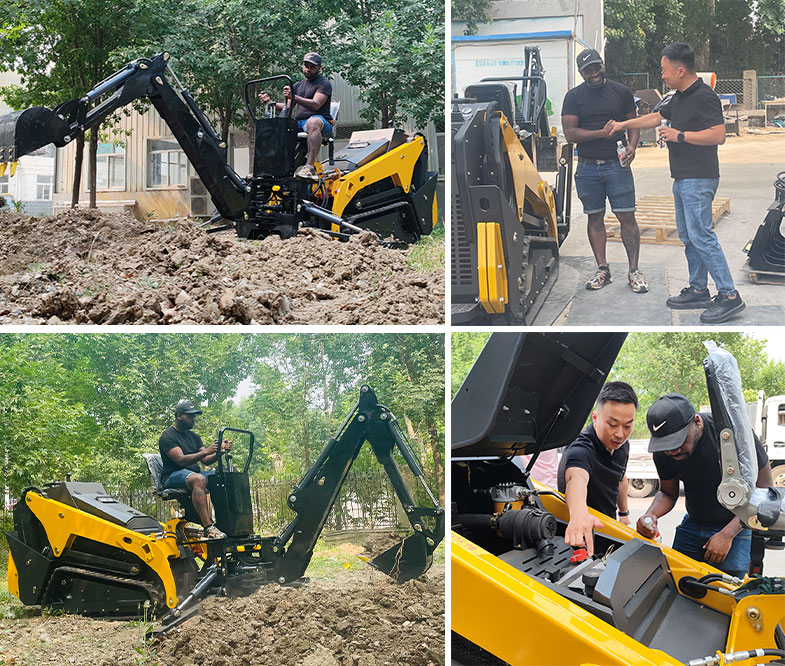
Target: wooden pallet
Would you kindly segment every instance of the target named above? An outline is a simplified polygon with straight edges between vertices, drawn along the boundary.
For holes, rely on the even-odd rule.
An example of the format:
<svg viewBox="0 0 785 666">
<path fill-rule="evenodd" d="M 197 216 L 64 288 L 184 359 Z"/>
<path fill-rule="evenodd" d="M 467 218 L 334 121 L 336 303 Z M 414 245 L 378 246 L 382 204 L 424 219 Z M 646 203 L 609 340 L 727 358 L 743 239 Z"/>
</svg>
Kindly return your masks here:
<svg viewBox="0 0 785 666">
<path fill-rule="evenodd" d="M 683 245 L 678 237 L 675 216 L 675 207 L 672 197 L 666 196 L 645 196 L 636 201 L 636 220 L 641 232 L 641 243 L 647 243 L 673 245 Z M 712 228 L 723 214 L 730 214 L 730 199 L 714 199 L 712 206 Z M 611 213 L 605 217 L 606 232 L 608 240 L 615 241 L 621 241 L 619 223 L 615 215 Z"/>
</svg>

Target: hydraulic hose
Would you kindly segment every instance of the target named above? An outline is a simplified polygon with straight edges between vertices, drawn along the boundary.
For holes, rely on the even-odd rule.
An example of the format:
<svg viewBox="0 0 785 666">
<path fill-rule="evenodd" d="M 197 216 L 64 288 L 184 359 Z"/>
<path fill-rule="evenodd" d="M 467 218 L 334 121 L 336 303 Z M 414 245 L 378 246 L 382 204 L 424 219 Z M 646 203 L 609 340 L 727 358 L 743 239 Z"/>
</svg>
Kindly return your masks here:
<svg viewBox="0 0 785 666">
<path fill-rule="evenodd" d="M 688 662 L 688 666 L 718 666 L 721 664 L 727 664 L 739 661 L 767 656 L 785 657 L 785 650 L 773 649 L 768 648 L 766 649 L 758 649 L 747 651 L 740 651 L 728 653 L 718 653 L 717 655 L 709 656 L 704 658 L 694 659 Z"/>
</svg>

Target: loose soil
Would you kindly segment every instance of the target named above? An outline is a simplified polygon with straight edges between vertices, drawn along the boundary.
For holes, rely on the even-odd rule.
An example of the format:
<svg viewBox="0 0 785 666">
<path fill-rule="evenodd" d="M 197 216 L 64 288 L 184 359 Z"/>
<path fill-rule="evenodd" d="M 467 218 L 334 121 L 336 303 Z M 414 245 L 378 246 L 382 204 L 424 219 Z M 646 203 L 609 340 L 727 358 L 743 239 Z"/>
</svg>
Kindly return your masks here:
<svg viewBox="0 0 785 666">
<path fill-rule="evenodd" d="M 35 617 L 0 621 L 0 650 L 6 666 L 78 665 L 83 666 L 246 666 L 268 664 L 286 666 L 443 666 L 445 662 L 444 614 L 445 604 L 444 564 L 437 564 L 420 578 L 398 585 L 368 565 L 341 572 L 329 579 L 312 580 L 300 588 L 266 585 L 248 597 L 234 599 L 211 597 L 201 603 L 199 613 L 146 647 L 142 640 L 145 628 L 138 623 L 104 621 L 75 616 Z"/>
<path fill-rule="evenodd" d="M 337 242 L 319 231 L 307 230 L 286 241 L 274 235 L 262 241 L 239 240 L 231 230 L 209 235 L 191 219 L 170 223 L 140 222 L 129 214 L 104 213 L 94 209 L 75 209 L 42 219 L 10 212 L 0 213 L 0 324 L 438 324 L 444 321 L 444 270 L 419 273 L 406 262 L 409 251 L 383 247 L 372 232 L 359 233 L 347 242 Z"/>
</svg>

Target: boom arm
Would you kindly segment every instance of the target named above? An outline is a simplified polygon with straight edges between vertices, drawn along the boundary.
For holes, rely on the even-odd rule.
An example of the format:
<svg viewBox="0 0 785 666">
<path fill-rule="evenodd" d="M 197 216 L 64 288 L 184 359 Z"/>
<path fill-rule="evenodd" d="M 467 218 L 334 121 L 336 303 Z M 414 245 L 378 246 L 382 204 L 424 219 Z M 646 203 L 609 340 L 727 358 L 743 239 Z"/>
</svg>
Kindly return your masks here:
<svg viewBox="0 0 785 666">
<path fill-rule="evenodd" d="M 22 156 L 51 143 L 62 148 L 76 137 L 96 126 L 118 109 L 139 98 L 147 97 L 166 123 L 209 192 L 218 211 L 226 220 L 243 220 L 251 198 L 251 187 L 228 164 L 226 158 L 227 146 L 199 108 L 187 89 L 182 86 L 168 64 L 169 53 L 161 53 L 149 59 L 137 59 L 100 83 L 83 97 L 64 102 L 52 111 L 43 107 L 33 107 L 0 117 L 0 163 L 9 162 L 14 163 Z M 177 91 L 170 84 L 165 75 L 167 71 L 176 85 Z M 110 92 L 111 97 L 98 101 Z"/>
<path fill-rule="evenodd" d="M 369 442 L 378 461 L 383 465 L 415 533 L 374 559 L 370 563 L 400 582 L 420 575 L 431 566 L 433 552 L 444 537 L 444 511 L 425 483 L 422 471 L 389 409 L 380 404 L 371 388 L 363 385 L 359 400 L 335 437 L 330 439 L 316 461 L 290 493 L 287 504 L 298 515 L 273 542 L 273 552 L 281 556 L 276 566 L 278 582 L 294 581 L 303 574 L 312 556 L 313 549 L 349 471 L 365 441 Z M 433 506 L 424 508 L 417 506 L 392 456 L 395 446 L 399 449 L 410 469 L 423 485 Z"/>
</svg>

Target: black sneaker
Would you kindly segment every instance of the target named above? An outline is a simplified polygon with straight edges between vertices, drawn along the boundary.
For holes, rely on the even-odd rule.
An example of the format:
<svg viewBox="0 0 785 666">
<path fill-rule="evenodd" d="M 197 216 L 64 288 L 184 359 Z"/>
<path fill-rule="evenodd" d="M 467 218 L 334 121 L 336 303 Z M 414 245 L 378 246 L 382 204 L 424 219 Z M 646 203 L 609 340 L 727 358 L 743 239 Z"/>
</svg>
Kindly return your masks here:
<svg viewBox="0 0 785 666">
<path fill-rule="evenodd" d="M 713 302 L 700 316 L 701 323 L 711 324 L 724 322 L 744 310 L 746 306 L 739 295 L 738 291 L 734 291 L 736 297 L 732 299 L 727 295 L 719 293 L 714 297 Z"/>
<path fill-rule="evenodd" d="M 713 304 L 710 296 L 708 288 L 700 291 L 696 291 L 690 286 L 682 289 L 678 296 L 667 298 L 666 305 L 672 309 L 693 309 L 706 308 Z"/>
</svg>

